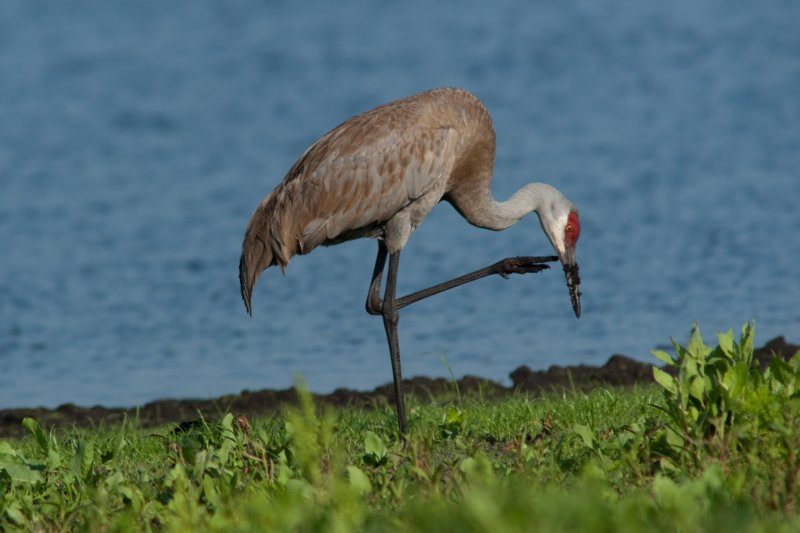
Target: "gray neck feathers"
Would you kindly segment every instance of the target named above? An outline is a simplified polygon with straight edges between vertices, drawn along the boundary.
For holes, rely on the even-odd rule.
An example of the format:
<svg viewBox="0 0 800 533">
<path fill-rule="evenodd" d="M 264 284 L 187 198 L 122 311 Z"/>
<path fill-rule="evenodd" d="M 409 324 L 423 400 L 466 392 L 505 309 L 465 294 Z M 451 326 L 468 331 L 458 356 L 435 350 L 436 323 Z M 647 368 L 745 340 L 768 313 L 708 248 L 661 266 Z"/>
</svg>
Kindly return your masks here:
<svg viewBox="0 0 800 533">
<path fill-rule="evenodd" d="M 556 203 L 569 202 L 556 188 L 544 183 L 530 183 L 523 187 L 511 196 L 508 200 L 501 202 L 494 200 L 489 192 L 483 199 L 482 204 L 468 221 L 477 226 L 494 230 L 503 230 L 514 224 L 534 210 L 539 214 L 545 206 Z"/>
</svg>

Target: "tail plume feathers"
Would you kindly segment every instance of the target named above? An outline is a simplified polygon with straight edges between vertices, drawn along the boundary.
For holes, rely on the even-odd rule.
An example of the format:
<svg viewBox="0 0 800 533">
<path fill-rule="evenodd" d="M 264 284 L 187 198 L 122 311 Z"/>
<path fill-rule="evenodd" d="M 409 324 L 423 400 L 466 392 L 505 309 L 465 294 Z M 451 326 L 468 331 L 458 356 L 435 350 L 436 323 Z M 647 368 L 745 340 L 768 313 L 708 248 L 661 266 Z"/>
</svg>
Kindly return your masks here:
<svg viewBox="0 0 800 533">
<path fill-rule="evenodd" d="M 272 210 L 269 203 L 265 202 L 256 211 L 251 218 L 242 245 L 242 252 L 239 264 L 239 276 L 241 295 L 248 314 L 252 315 L 252 295 L 253 289 L 262 272 L 267 268 L 279 262 L 281 258 L 276 256 L 273 249 L 270 222 Z"/>
<path fill-rule="evenodd" d="M 239 276 L 241 296 L 248 314 L 252 316 L 252 290 L 255 283 L 253 276 L 248 273 L 246 254 L 242 252 L 239 265 Z"/>
</svg>

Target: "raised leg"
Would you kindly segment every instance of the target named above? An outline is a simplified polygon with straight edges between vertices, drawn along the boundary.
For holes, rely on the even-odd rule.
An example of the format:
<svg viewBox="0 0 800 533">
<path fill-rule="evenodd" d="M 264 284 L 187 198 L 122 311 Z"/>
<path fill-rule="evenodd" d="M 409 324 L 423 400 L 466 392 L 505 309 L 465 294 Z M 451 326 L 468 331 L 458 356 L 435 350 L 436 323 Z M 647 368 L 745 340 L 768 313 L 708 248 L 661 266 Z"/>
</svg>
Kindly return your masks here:
<svg viewBox="0 0 800 533">
<path fill-rule="evenodd" d="M 527 256 L 506 258 L 484 268 L 438 284 L 415 292 L 397 299 L 397 306 L 398 310 L 408 305 L 458 286 L 495 274 L 507 279 L 513 274 L 535 273 L 550 268 L 544 263 L 558 261 L 558 257 L 554 256 L 535 257 Z"/>
<path fill-rule="evenodd" d="M 395 400 L 400 434 L 403 439 L 407 434 L 408 428 L 402 383 L 402 376 L 398 335 L 399 310 L 395 299 L 398 267 L 399 263 L 399 252 L 389 255 L 389 266 L 382 308 L 383 320 L 389 346 L 394 384 Z"/>
<path fill-rule="evenodd" d="M 396 299 L 396 306 L 398 310 L 408 305 L 458 286 L 495 274 L 499 275 L 507 279 L 513 274 L 535 273 L 550 268 L 546 263 L 559 261 L 557 256 L 521 256 L 506 258 L 484 268 L 415 292 Z M 384 307 L 380 295 L 380 287 L 387 254 L 387 250 L 382 240 L 378 242 L 379 247 L 365 308 L 370 315 L 382 315 Z"/>
</svg>

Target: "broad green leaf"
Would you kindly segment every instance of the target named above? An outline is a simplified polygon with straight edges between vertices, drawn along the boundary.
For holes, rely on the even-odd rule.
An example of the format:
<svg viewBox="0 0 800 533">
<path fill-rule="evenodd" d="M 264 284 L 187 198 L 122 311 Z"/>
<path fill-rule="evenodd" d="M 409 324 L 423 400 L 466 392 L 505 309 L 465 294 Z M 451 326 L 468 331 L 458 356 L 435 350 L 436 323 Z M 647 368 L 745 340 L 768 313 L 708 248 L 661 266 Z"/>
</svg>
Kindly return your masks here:
<svg viewBox="0 0 800 533">
<path fill-rule="evenodd" d="M 688 352 L 692 354 L 701 361 L 705 359 L 709 349 L 704 343 L 702 337 L 698 324 L 695 321 L 691 334 L 688 346 L 687 347 Z"/>
<path fill-rule="evenodd" d="M 16 450 L 11 446 L 11 444 L 5 441 L 0 441 L 0 454 L 10 455 L 12 456 L 16 456 L 17 454 Z"/>
<path fill-rule="evenodd" d="M 232 413 L 227 413 L 223 418 L 221 422 L 221 425 L 223 430 L 232 431 L 233 429 L 233 423 L 234 417 Z"/>
<path fill-rule="evenodd" d="M 650 353 L 663 362 L 670 366 L 676 366 L 676 362 L 670 355 L 663 351 L 659 350 L 654 350 Z"/>
<path fill-rule="evenodd" d="M 7 456 L 0 457 L 0 470 L 5 470 L 12 480 L 21 482 L 34 483 L 42 481 L 41 475 L 38 471 L 23 463 L 18 458 Z"/>
<path fill-rule="evenodd" d="M 653 375 L 655 380 L 665 389 L 670 393 L 675 394 L 676 390 L 675 382 L 673 377 L 664 371 L 657 367 L 653 367 Z"/>
<path fill-rule="evenodd" d="M 668 427 L 665 435 L 667 443 L 671 446 L 677 448 L 683 447 L 685 443 L 683 435 L 679 433 L 673 429 Z"/>
<path fill-rule="evenodd" d="M 749 374 L 747 365 L 743 362 L 741 362 L 728 369 L 722 379 L 722 384 L 729 392 L 730 396 L 734 397 L 741 394 L 742 390 L 746 388 Z"/>
<path fill-rule="evenodd" d="M 683 365 L 684 373 L 687 378 L 691 378 L 701 373 L 696 359 L 690 356 L 683 361 Z"/>
<path fill-rule="evenodd" d="M 704 399 L 704 394 L 706 389 L 705 385 L 705 381 L 702 377 L 698 376 L 694 376 L 689 378 L 689 392 L 691 396 L 702 402 Z"/>
<path fill-rule="evenodd" d="M 368 430 L 366 433 L 364 442 L 365 446 L 365 452 L 371 454 L 378 456 L 383 456 L 387 454 L 387 449 L 382 439 L 378 435 L 373 432 Z"/>
<path fill-rule="evenodd" d="M 19 504 L 15 502 L 11 502 L 5 509 L 5 513 L 12 521 L 18 525 L 22 526 L 26 524 L 27 520 Z"/>
<path fill-rule="evenodd" d="M 576 423 L 573 427 L 574 432 L 579 435 L 582 439 L 585 445 L 589 448 L 594 448 L 595 435 L 591 428 L 583 424 Z"/>
<path fill-rule="evenodd" d="M 735 353 L 734 345 L 735 345 L 733 330 L 729 329 L 725 334 L 718 333 L 719 346 L 729 357 L 733 357 Z"/>
<path fill-rule="evenodd" d="M 47 454 L 47 461 L 46 461 L 48 469 L 56 469 L 61 467 L 62 463 L 62 456 L 59 450 L 54 447 L 50 447 Z"/>
<path fill-rule="evenodd" d="M 372 490 L 372 485 L 370 480 L 366 474 L 356 466 L 350 465 L 347 467 L 348 479 L 351 487 L 353 487 L 359 494 L 364 495 L 369 494 Z"/>
<path fill-rule="evenodd" d="M 364 440 L 365 454 L 364 461 L 373 466 L 379 466 L 385 463 L 388 457 L 388 451 L 386 446 L 383 441 L 378 435 L 371 431 L 367 431 Z"/>
</svg>

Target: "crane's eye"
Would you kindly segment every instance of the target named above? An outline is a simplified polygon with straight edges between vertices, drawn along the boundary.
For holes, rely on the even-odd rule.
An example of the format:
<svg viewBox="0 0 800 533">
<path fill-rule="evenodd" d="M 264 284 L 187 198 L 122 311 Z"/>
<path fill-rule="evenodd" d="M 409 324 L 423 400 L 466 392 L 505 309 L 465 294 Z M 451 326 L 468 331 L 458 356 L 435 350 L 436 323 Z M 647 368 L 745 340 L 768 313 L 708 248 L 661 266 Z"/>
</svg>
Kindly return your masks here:
<svg viewBox="0 0 800 533">
<path fill-rule="evenodd" d="M 566 245 L 570 247 L 574 247 L 580 235 L 580 221 L 576 212 L 570 212 L 564 231 Z"/>
</svg>

